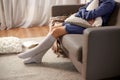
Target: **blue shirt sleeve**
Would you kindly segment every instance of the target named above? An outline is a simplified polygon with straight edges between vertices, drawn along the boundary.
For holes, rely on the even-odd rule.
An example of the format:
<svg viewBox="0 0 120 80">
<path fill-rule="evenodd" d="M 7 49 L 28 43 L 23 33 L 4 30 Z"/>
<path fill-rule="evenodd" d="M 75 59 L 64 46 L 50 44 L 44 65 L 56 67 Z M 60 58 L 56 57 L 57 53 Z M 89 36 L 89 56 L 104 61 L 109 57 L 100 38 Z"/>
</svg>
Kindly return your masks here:
<svg viewBox="0 0 120 80">
<path fill-rule="evenodd" d="M 83 17 L 84 12 L 89 4 L 88 2 L 85 6 L 79 8 L 79 9 L 75 16 L 78 17 L 84 18 Z"/>
<path fill-rule="evenodd" d="M 101 0 L 99 4 L 100 4 L 99 7 L 93 10 L 89 11 L 86 10 L 86 6 L 87 7 L 89 3 L 84 7 L 79 9 L 82 9 L 80 10 L 76 13 L 77 18 L 78 17 L 80 17 L 87 20 L 94 19 L 98 17 L 102 17 L 103 16 L 111 13 L 114 7 L 115 3 L 113 0 Z"/>
</svg>

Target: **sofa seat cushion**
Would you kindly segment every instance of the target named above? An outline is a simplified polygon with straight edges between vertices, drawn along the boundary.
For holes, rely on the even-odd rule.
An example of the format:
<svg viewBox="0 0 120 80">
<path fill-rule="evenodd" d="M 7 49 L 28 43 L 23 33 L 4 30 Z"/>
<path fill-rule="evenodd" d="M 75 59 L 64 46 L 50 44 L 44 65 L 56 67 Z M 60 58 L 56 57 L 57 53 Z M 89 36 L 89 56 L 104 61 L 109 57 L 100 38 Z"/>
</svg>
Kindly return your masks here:
<svg viewBox="0 0 120 80">
<path fill-rule="evenodd" d="M 69 54 L 67 55 L 72 55 L 73 56 L 77 58 L 75 59 L 79 59 L 77 60 L 82 61 L 82 44 L 83 40 L 82 39 L 82 35 L 78 34 L 68 34 L 64 36 L 63 35 L 62 42 L 62 43 L 65 49 L 69 51 L 68 52 Z"/>
</svg>

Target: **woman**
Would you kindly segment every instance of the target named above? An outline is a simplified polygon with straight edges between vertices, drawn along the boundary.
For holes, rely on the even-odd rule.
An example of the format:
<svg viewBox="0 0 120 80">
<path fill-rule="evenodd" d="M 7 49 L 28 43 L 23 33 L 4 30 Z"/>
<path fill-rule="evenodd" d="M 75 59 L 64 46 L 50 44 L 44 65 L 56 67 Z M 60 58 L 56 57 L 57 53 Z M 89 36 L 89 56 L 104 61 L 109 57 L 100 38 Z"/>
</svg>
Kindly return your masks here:
<svg viewBox="0 0 120 80">
<path fill-rule="evenodd" d="M 82 34 L 84 29 L 85 29 L 84 27 L 80 26 L 73 25 L 68 23 L 63 23 L 63 25 L 61 26 L 53 27 L 53 28 L 48 34 L 44 40 L 36 47 L 31 49 L 28 51 L 24 52 L 20 54 L 18 54 L 18 57 L 24 59 L 25 59 L 24 62 L 25 63 L 40 63 L 42 60 L 42 58 L 44 55 L 53 44 L 56 40 L 58 38 L 61 36 L 65 35 L 66 34 Z M 99 0 L 99 7 L 96 8 L 96 9 L 89 11 L 86 10 L 87 7 L 92 1 L 84 6 L 85 7 L 81 7 L 78 12 L 77 12 L 75 16 L 78 17 L 80 17 L 86 20 L 91 24 L 93 23 L 95 18 L 100 17 L 102 17 L 103 23 L 104 26 L 105 24 L 107 21 L 107 20 L 114 8 L 115 4 L 114 0 Z"/>
</svg>

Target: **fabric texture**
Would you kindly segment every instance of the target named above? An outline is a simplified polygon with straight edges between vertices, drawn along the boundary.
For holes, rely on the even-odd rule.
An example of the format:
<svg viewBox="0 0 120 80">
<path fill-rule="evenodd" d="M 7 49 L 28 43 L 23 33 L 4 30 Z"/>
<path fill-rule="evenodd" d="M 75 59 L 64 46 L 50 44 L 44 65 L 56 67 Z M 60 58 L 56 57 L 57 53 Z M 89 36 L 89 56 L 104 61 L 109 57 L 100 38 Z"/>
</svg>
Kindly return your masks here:
<svg viewBox="0 0 120 80">
<path fill-rule="evenodd" d="M 98 27 L 102 25 L 102 18 L 101 17 L 97 17 L 92 25 L 87 22 L 86 20 L 81 18 L 82 17 L 78 17 L 74 16 L 77 14 L 74 14 L 72 15 L 65 20 L 65 22 L 66 22 L 76 25 L 81 26 L 86 28 L 93 27 Z M 88 11 L 96 9 L 99 5 L 99 0 L 94 0 L 87 6 L 86 10 Z M 82 15 L 84 15 L 83 13 Z"/>
<path fill-rule="evenodd" d="M 68 34 L 83 34 L 84 29 L 86 29 L 86 28 L 79 26 L 68 23 L 64 23 L 66 24 L 63 24 L 65 28 L 65 30 L 66 30 Z"/>
<path fill-rule="evenodd" d="M 82 26 L 86 28 L 92 27 L 86 20 L 79 17 L 75 17 L 75 14 L 73 14 L 64 21 L 67 23 L 73 24 L 78 26 Z"/>
<path fill-rule="evenodd" d="M 88 6 L 86 9 L 88 11 L 96 9 L 99 5 L 99 0 L 93 0 Z M 103 22 L 101 17 L 97 17 L 96 19 L 95 17 L 95 20 L 93 24 L 91 25 L 97 27 L 102 26 L 102 22 Z"/>
<path fill-rule="evenodd" d="M 14 53 L 18 53 L 23 51 L 22 44 L 21 40 L 19 38 L 15 37 L 1 37 L 0 40 L 0 54 L 7 54 Z"/>
<path fill-rule="evenodd" d="M 41 63 L 42 62 L 42 58 L 43 56 L 46 52 L 47 51 L 42 51 L 44 52 L 38 53 L 35 55 L 31 57 L 24 60 L 23 63 L 27 64 L 32 63 Z"/>
</svg>

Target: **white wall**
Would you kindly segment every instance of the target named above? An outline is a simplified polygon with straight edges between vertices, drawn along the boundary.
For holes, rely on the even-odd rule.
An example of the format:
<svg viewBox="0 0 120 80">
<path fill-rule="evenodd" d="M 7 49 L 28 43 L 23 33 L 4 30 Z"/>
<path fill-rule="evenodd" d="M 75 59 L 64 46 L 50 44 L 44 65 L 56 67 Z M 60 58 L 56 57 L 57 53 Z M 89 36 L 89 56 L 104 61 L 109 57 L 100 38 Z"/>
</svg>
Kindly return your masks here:
<svg viewBox="0 0 120 80">
<path fill-rule="evenodd" d="M 76 4 L 80 1 L 78 0 L 63 0 L 64 3 L 71 4 Z"/>
<path fill-rule="evenodd" d="M 79 0 L 55 0 L 56 2 L 56 4 L 69 4 L 67 5 L 75 4 L 79 4 Z"/>
<path fill-rule="evenodd" d="M 92 0 L 80 0 L 82 4 L 84 4 L 91 1 Z"/>
<path fill-rule="evenodd" d="M 120 0 L 116 0 L 114 1 L 120 2 Z"/>
</svg>

